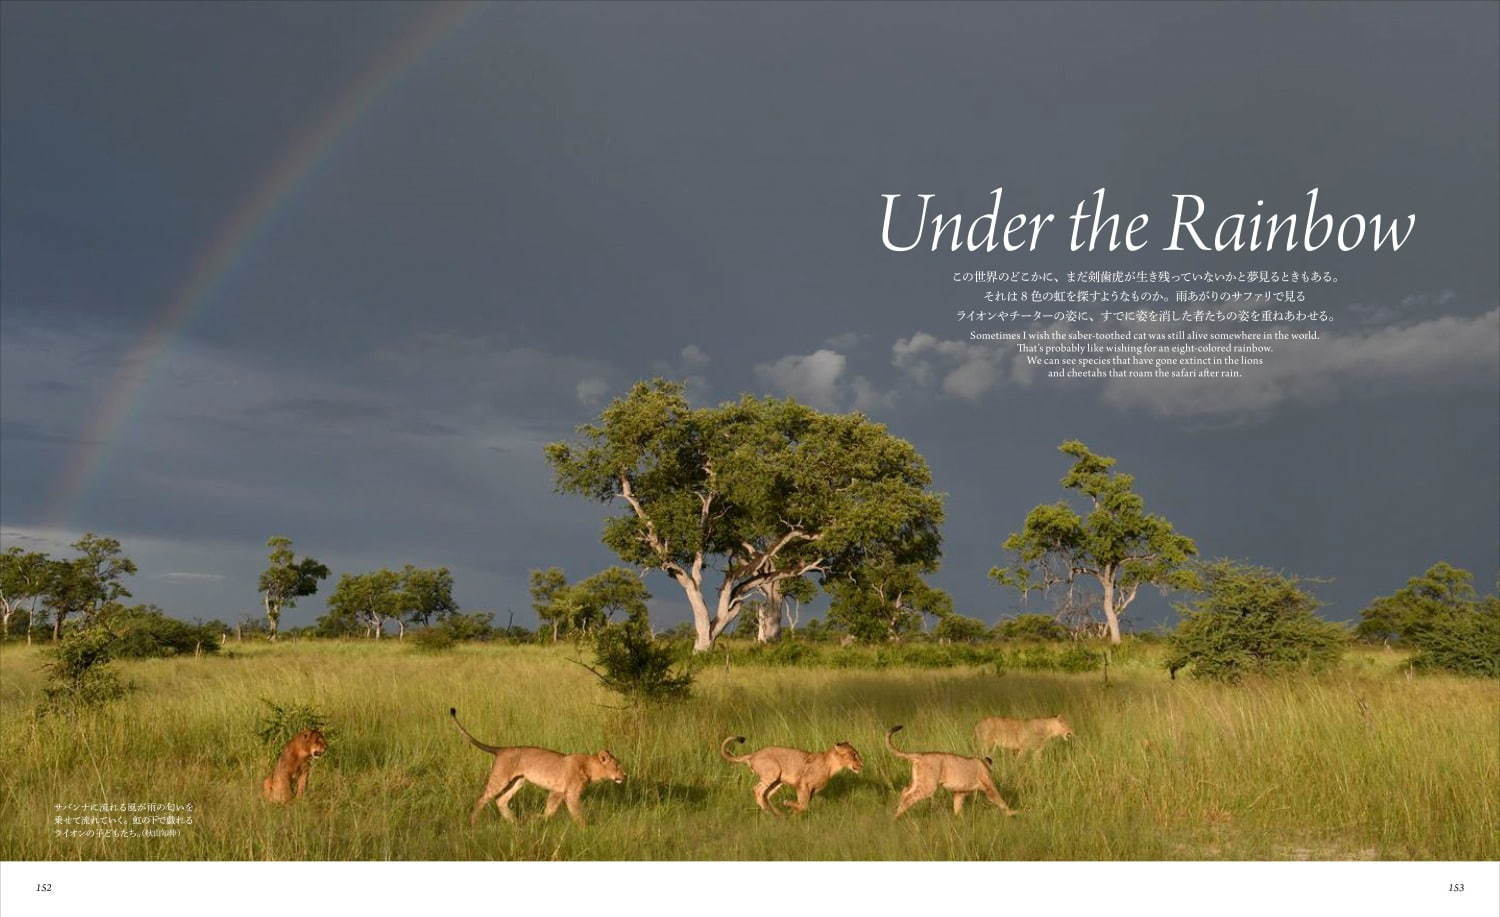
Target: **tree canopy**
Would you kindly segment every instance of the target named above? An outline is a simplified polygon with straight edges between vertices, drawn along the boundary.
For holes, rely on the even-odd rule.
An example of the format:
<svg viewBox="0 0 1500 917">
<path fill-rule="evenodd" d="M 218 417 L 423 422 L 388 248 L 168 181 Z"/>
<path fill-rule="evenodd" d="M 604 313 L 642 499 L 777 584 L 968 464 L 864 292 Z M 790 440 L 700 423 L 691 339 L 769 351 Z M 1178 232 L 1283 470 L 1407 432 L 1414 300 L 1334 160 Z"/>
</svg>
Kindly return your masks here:
<svg viewBox="0 0 1500 917">
<path fill-rule="evenodd" d="M 1111 470 L 1117 460 L 1091 452 L 1081 441 L 1065 441 L 1058 450 L 1076 461 L 1061 481 L 1063 487 L 1088 499 L 1088 515 L 1082 515 L 1066 500 L 1036 507 L 1027 516 L 1020 531 L 1010 535 L 1001 546 L 1016 557 L 1013 566 L 992 568 L 989 576 L 1002 586 L 1014 587 L 1024 593 L 1066 586 L 1070 593 L 1081 576 L 1092 579 L 1099 587 L 1098 601 L 1111 643 L 1121 642 L 1120 620 L 1144 584 L 1166 589 L 1191 587 L 1195 579 L 1186 564 L 1198 552 L 1194 541 L 1180 534 L 1164 517 L 1146 512 L 1143 498 L 1134 491 L 1134 476 Z"/>
<path fill-rule="evenodd" d="M 915 448 L 860 414 L 825 414 L 792 400 L 752 397 L 708 408 L 692 408 L 678 383 L 656 380 L 640 383 L 605 408 L 596 422 L 579 428 L 579 441 L 551 443 L 545 450 L 559 491 L 622 506 L 622 512 L 606 519 L 602 539 L 626 564 L 666 572 L 683 590 L 693 613 L 696 650 L 703 651 L 736 619 L 747 601 L 790 580 L 812 575 L 826 578 L 846 573 L 877 557 L 936 558 L 943 500 L 931 491 L 929 469 Z"/>
</svg>

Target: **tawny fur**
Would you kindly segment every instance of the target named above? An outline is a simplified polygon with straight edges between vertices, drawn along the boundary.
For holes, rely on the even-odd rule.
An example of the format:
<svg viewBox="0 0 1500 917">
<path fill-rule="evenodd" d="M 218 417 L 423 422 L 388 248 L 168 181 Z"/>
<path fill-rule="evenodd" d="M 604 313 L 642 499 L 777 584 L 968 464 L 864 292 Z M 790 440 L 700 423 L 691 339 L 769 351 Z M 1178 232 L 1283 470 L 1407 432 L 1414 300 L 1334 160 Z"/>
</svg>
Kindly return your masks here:
<svg viewBox="0 0 1500 917">
<path fill-rule="evenodd" d="M 731 755 L 728 750 L 729 743 L 744 743 L 744 736 L 729 736 L 721 743 L 720 754 L 728 762 L 746 764 L 759 778 L 753 792 L 756 804 L 763 810 L 778 816 L 782 814 L 773 804 L 772 797 L 783 786 L 791 787 L 797 794 L 796 801 L 786 804 L 787 808 L 798 813 L 805 812 L 813 795 L 823 789 L 834 775 L 846 769 L 859 774 L 863 765 L 859 753 L 848 742 L 839 742 L 825 752 L 811 752 L 788 747 L 768 746 L 746 755 Z"/>
<path fill-rule="evenodd" d="M 886 733 L 886 746 L 893 754 L 910 762 L 912 766 L 912 783 L 902 792 L 894 817 L 899 817 L 913 805 L 933 795 L 939 787 L 952 792 L 954 814 L 960 813 L 968 796 L 976 792 L 981 793 L 1008 816 L 1017 814 L 1000 796 L 990 773 L 991 759 L 971 757 L 939 752 L 903 752 L 894 746 L 892 736 L 903 727 L 897 724 Z"/>
<path fill-rule="evenodd" d="M 264 798 L 269 802 L 286 804 L 304 794 L 313 760 L 322 756 L 328 748 L 322 732 L 310 728 L 297 734 L 283 746 L 271 775 L 263 780 L 262 788 Z"/>
<path fill-rule="evenodd" d="M 582 791 L 592 782 L 610 780 L 618 784 L 623 783 L 626 776 L 616 758 L 607 749 L 594 754 L 566 754 L 538 747 L 497 747 L 480 742 L 457 720 L 456 709 L 450 707 L 450 714 L 458 728 L 474 747 L 494 755 L 494 763 L 483 791 L 471 811 L 470 824 L 476 823 L 480 811 L 492 800 L 506 821 L 515 822 L 516 818 L 509 805 L 511 798 L 528 782 L 549 791 L 543 817 L 552 817 L 564 803 L 572 819 L 579 825 L 586 825 L 580 802 Z"/>
<path fill-rule="evenodd" d="M 981 752 L 988 752 L 997 747 L 1023 754 L 1035 756 L 1052 740 L 1058 738 L 1069 741 L 1075 732 L 1061 715 L 1051 717 L 1027 719 L 991 717 L 979 721 L 974 730 L 975 742 Z"/>
</svg>

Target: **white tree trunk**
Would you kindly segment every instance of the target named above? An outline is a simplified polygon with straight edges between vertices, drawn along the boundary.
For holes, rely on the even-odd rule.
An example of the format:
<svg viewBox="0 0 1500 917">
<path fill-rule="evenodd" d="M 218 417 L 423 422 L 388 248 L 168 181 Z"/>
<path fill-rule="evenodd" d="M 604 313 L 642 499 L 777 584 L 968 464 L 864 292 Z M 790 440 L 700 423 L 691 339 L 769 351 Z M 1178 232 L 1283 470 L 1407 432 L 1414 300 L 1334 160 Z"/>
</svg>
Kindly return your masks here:
<svg viewBox="0 0 1500 917">
<path fill-rule="evenodd" d="M 279 619 L 279 603 L 273 603 L 270 593 L 266 593 L 264 597 L 264 605 L 270 632 L 269 639 L 274 642 L 277 638 Z"/>
<path fill-rule="evenodd" d="M 1121 644 L 1121 633 L 1119 621 L 1119 610 L 1115 605 L 1113 568 L 1106 568 L 1099 574 L 1102 590 L 1101 607 L 1106 620 L 1106 625 L 1110 644 Z"/>
</svg>

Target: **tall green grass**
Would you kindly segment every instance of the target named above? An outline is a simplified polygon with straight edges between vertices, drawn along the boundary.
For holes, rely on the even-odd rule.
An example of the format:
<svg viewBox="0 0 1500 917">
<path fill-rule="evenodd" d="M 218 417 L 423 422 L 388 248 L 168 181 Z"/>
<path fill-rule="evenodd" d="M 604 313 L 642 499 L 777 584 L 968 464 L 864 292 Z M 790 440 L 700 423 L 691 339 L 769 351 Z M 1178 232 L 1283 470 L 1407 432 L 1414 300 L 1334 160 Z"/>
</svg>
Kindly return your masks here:
<svg viewBox="0 0 1500 917">
<path fill-rule="evenodd" d="M 38 649 L 0 648 L 0 859 L 1340 859 L 1500 859 L 1500 690 L 1493 681 L 1404 676 L 1395 654 L 1358 653 L 1335 675 L 1228 687 L 1165 677 L 1147 648 L 1126 653 L 1109 673 L 1063 674 L 974 666 L 949 670 L 746 665 L 720 655 L 700 670 L 693 699 L 668 706 L 624 709 L 559 647 L 471 646 L 438 655 L 387 641 L 231 645 L 229 658 L 146 660 L 115 665 L 137 687 L 122 701 L 74 720 L 33 716 L 43 680 Z M 997 783 L 1022 815 L 1008 820 L 981 800 L 955 819 L 943 794 L 894 822 L 890 815 L 910 770 L 881 747 L 885 728 L 903 722 L 905 748 L 970 751 L 972 724 L 984 715 L 1038 716 L 1065 713 L 1078 733 L 1070 744 L 1053 743 L 1035 762 L 997 758 Z M 485 779 L 490 759 L 463 742 L 446 715 L 452 705 L 484 741 L 616 752 L 631 777 L 625 785 L 597 784 L 583 798 L 589 827 L 539 817 L 544 794 L 532 788 L 516 797 L 523 824 L 507 825 L 490 809 L 472 829 L 466 816 Z M 755 810 L 750 772 L 719 760 L 715 746 L 729 733 L 762 743 L 818 748 L 848 739 L 864 754 L 865 771 L 837 776 L 804 817 L 775 819 Z M 312 704 L 332 725 L 330 753 L 314 769 L 307 798 L 287 808 L 265 805 L 257 794 L 275 755 L 255 737 L 266 699 Z M 98 802 L 192 803 L 195 823 L 176 838 L 78 839 L 54 837 L 54 806 Z"/>
</svg>

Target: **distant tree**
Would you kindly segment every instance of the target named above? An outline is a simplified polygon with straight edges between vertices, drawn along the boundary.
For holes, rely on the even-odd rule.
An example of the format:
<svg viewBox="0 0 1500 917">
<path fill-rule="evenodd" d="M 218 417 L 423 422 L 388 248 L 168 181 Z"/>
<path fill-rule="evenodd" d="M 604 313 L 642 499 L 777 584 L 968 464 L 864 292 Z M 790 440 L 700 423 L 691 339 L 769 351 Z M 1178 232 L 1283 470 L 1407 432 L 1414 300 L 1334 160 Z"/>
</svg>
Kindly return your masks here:
<svg viewBox="0 0 1500 917">
<path fill-rule="evenodd" d="M 793 401 L 750 397 L 713 408 L 690 408 L 680 384 L 657 380 L 639 383 L 604 409 L 597 422 L 580 428 L 581 443 L 551 443 L 545 451 L 559 490 L 606 503 L 619 501 L 625 512 L 606 521 L 603 541 L 629 565 L 663 571 L 683 589 L 695 627 L 695 651 L 706 651 L 740 614 L 747 602 L 802 576 L 838 576 L 892 545 L 918 539 L 936 548 L 942 498 L 925 490 L 931 481 L 926 464 L 912 446 L 861 415 L 827 415 Z M 717 587 L 706 581 L 713 569 L 721 576 Z"/>
<path fill-rule="evenodd" d="M 53 641 L 60 639 L 66 620 L 74 615 L 81 615 L 90 622 L 102 607 L 132 595 L 122 582 L 125 576 L 133 575 L 137 569 L 135 564 L 123 554 L 120 542 L 115 539 L 87 533 L 71 546 L 80 553 L 75 559 L 50 562 L 44 601 L 52 615 L 54 628 Z"/>
<path fill-rule="evenodd" d="M 258 589 L 262 597 L 271 640 L 276 640 L 282 609 L 295 606 L 296 599 L 316 593 L 319 582 L 330 575 L 329 568 L 309 557 L 297 559 L 292 549 L 292 539 L 282 536 L 274 536 L 266 542 L 270 550 L 267 567 L 260 575 Z"/>
<path fill-rule="evenodd" d="M 1354 630 L 1361 639 L 1377 642 L 1410 642 L 1449 615 L 1472 607 L 1478 600 L 1471 573 L 1444 562 L 1438 562 L 1429 567 L 1422 575 L 1410 578 L 1404 587 L 1391 595 L 1374 599 L 1361 613 L 1361 620 Z"/>
<path fill-rule="evenodd" d="M 13 547 L 0 554 L 0 617 L 0 638 L 9 639 L 12 616 L 24 608 L 27 613 L 27 644 L 31 643 L 32 628 L 37 618 L 38 603 L 47 593 L 50 578 L 53 574 L 52 562 L 44 552 L 26 552 L 19 547 Z"/>
<path fill-rule="evenodd" d="M 1418 650 L 1411 663 L 1418 669 L 1436 669 L 1471 675 L 1500 677 L 1500 594 L 1480 598 L 1472 583 L 1472 573 L 1439 561 L 1418 577 L 1409 578 L 1406 586 L 1391 595 L 1376 599 L 1364 610 L 1355 634 L 1366 640 L 1394 641 Z"/>
<path fill-rule="evenodd" d="M 366 574 L 342 574 L 327 602 L 326 630 L 334 632 L 360 631 L 374 639 L 382 638 L 386 620 L 400 619 L 403 600 L 400 590 L 401 577 L 397 572 L 383 568 Z M 320 621 L 320 629 L 324 629 L 324 622 Z"/>
<path fill-rule="evenodd" d="M 1044 614 L 1028 613 L 1003 620 L 995 626 L 996 635 L 1002 639 L 1018 641 L 1047 642 L 1066 640 L 1070 635 L 1068 629 L 1049 616 Z"/>
<path fill-rule="evenodd" d="M 532 570 L 531 577 L 534 606 L 540 619 L 551 627 L 554 642 L 560 633 L 585 636 L 608 624 L 613 614 L 639 615 L 649 631 L 645 608 L 650 596 L 639 575 L 626 568 L 615 566 L 573 584 L 568 584 L 562 569 Z"/>
<path fill-rule="evenodd" d="M 860 640 L 883 641 L 922 631 L 926 614 L 941 622 L 953 613 L 952 599 L 945 591 L 929 586 L 923 577 L 924 568 L 916 564 L 901 564 L 887 560 L 883 563 L 863 565 L 845 577 L 825 581 L 825 587 L 832 598 L 828 614 L 829 621 Z"/>
<path fill-rule="evenodd" d="M 419 624 L 425 628 L 430 626 L 434 620 L 441 621 L 458 611 L 458 606 L 452 595 L 453 577 L 447 568 L 421 569 L 408 564 L 401 570 L 398 587 L 400 611 L 397 616 L 400 634 L 404 638 L 406 623 Z"/>
<path fill-rule="evenodd" d="M 564 594 L 568 587 L 565 571 L 558 567 L 551 567 L 544 570 L 533 570 L 530 574 L 530 592 L 533 608 L 544 627 L 550 627 L 553 642 L 557 641 L 561 633 L 570 623 L 576 615 L 576 609 L 564 601 Z"/>
<path fill-rule="evenodd" d="M 1090 577 L 1100 586 L 1100 605 L 1111 644 L 1121 641 L 1120 620 L 1144 584 L 1166 589 L 1190 587 L 1194 581 L 1186 562 L 1198 552 L 1193 541 L 1177 533 L 1171 523 L 1161 516 L 1145 513 L 1143 498 L 1133 491 L 1134 477 L 1111 470 L 1116 459 L 1094 454 L 1080 441 L 1067 441 L 1059 449 L 1076 460 L 1061 485 L 1086 497 L 1091 505 L 1087 516 L 1082 516 L 1066 501 L 1036 507 L 1028 515 L 1021 530 L 1009 536 L 1002 546 L 1017 558 L 1013 566 L 992 568 L 989 576 L 1002 586 L 1014 587 L 1023 593 L 1074 584 L 1079 577 Z"/>
<path fill-rule="evenodd" d="M 1316 671 L 1336 665 L 1348 640 L 1342 626 L 1323 620 L 1315 614 L 1321 603 L 1301 586 L 1301 580 L 1261 567 L 1220 560 L 1201 565 L 1202 597 L 1193 603 L 1177 605 L 1182 617 L 1170 640 L 1166 666 L 1173 673 L 1189 666 L 1195 676 L 1234 683 L 1250 675 L 1277 675 L 1299 670 Z"/>
</svg>

